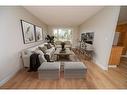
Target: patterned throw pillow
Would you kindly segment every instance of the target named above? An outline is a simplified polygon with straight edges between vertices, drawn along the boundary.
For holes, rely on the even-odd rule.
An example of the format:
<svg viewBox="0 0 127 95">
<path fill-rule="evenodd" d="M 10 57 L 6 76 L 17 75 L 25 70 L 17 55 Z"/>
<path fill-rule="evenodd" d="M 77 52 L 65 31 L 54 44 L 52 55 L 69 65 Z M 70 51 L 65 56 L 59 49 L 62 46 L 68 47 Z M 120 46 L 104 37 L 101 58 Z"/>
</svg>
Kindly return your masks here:
<svg viewBox="0 0 127 95">
<path fill-rule="evenodd" d="M 41 47 L 37 47 L 44 53 L 46 53 L 47 47 L 45 46 Z"/>
<path fill-rule="evenodd" d="M 52 47 L 50 43 L 49 43 L 44 45 L 48 48 L 47 49 L 53 48 Z"/>
</svg>

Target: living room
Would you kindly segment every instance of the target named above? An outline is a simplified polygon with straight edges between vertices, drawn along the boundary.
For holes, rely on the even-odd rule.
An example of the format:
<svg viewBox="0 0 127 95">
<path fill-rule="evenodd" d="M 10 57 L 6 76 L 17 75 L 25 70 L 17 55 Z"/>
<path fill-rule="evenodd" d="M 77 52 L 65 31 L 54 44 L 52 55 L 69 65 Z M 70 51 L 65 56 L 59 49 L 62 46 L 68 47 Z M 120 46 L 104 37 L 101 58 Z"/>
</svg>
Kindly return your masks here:
<svg viewBox="0 0 127 95">
<path fill-rule="evenodd" d="M 121 80 L 125 80 L 127 76 L 118 74 L 116 69 L 113 68 L 109 69 L 108 66 L 111 50 L 116 28 L 120 10 L 120 6 L 106 6 L 108 7 L 102 6 L 80 6 L 82 7 L 76 6 L 64 6 L 60 7 L 60 6 L 55 7 L 51 6 L 8 6 L 4 6 L 0 8 L 1 13 L 0 17 L 1 23 L 0 21 L 1 28 L 0 37 L 2 45 L 0 50 L 1 54 L 0 61 L 0 84 L 1 88 L 22 88 L 20 89 L 27 88 L 54 88 L 52 89 L 59 88 L 64 89 L 71 88 L 69 89 L 78 88 L 126 88 L 125 81 L 122 81 L 119 85 L 118 81 L 112 81 L 117 79 Z M 28 72 L 30 65 L 30 58 L 24 61 L 22 53 L 26 53 L 26 50 L 34 49 L 43 46 L 47 42 L 51 43 L 53 54 L 53 59 L 50 59 L 50 56 L 47 57 L 51 60 L 45 59 L 49 62 L 54 63 L 52 62 L 57 62 L 59 67 L 54 70 L 58 70 L 58 74 L 50 77 L 53 78 L 57 76 L 58 80 L 43 80 L 41 79 L 43 75 L 37 76 L 40 74 L 42 74 L 42 72 L 38 74 L 38 72 Z M 88 51 L 88 54 L 82 50 L 82 41 L 86 38 L 82 38 L 82 35 L 87 35 L 86 33 L 91 36 L 92 34 L 92 41 L 90 41 L 94 54 L 91 55 Z M 29 25 L 33 27 L 33 31 L 38 31 L 35 29 L 42 30 L 41 38 L 36 39 L 37 34 L 32 33 L 33 37 L 32 40 L 26 40 L 26 36 L 24 33 L 25 25 Z M 83 71 L 83 75 L 80 73 L 78 77 L 80 79 L 71 79 L 69 80 L 65 77 L 74 77 L 75 72 L 72 69 L 72 67 L 78 68 L 79 72 Z M 84 65 L 82 67 L 73 64 L 70 67 L 70 61 L 77 63 L 76 59 Z M 62 70 L 62 74 L 60 70 L 61 68 L 59 62 L 65 64 L 69 60 L 69 66 L 67 63 L 64 67 Z M 51 73 L 52 76 L 55 71 L 53 72 L 48 71 L 48 74 L 44 74 L 47 79 Z M 70 71 L 65 74 L 69 67 Z M 112 78 L 111 77 L 114 73 L 116 76 Z M 63 49 L 63 53 L 60 53 L 61 49 Z M 52 44 L 52 38 L 54 38 Z M 122 69 L 118 70 L 122 72 Z M 68 66 L 66 70 L 66 65 Z M 79 70 L 78 66 L 81 68 Z M 106 84 L 103 82 L 106 81 Z M 51 66 L 47 68 L 51 68 Z M 42 68 L 38 70 L 42 70 Z M 64 48 L 66 51 L 65 53 Z M 64 58 L 67 57 L 67 59 Z M 116 70 L 116 72 L 113 71 Z M 83 76 L 83 80 L 82 79 Z"/>
</svg>

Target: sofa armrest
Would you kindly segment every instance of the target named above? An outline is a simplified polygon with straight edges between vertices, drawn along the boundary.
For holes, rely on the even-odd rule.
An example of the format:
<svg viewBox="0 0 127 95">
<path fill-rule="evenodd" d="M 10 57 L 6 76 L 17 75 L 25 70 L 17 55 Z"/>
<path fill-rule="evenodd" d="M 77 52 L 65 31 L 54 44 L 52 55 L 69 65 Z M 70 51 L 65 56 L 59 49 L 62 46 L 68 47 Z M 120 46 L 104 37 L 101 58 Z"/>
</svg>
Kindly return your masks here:
<svg viewBox="0 0 127 95">
<path fill-rule="evenodd" d="M 22 56 L 22 60 L 23 60 L 24 67 L 30 67 L 30 56 Z"/>
<path fill-rule="evenodd" d="M 22 53 L 21 53 L 24 66 L 25 67 L 30 67 L 30 57 L 32 53 L 31 53 L 27 51 L 22 51 Z"/>
</svg>

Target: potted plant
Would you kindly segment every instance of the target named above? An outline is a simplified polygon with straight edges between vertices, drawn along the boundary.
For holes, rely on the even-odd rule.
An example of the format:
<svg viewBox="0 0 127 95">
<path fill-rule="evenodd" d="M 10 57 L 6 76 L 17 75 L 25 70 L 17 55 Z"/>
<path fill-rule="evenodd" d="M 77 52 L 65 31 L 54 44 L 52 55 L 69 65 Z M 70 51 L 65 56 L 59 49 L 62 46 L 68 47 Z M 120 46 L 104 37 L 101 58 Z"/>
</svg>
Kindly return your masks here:
<svg viewBox="0 0 127 95">
<path fill-rule="evenodd" d="M 54 45 L 54 36 L 47 35 L 47 37 L 45 38 L 48 42 L 49 43 L 50 43 Z"/>
</svg>

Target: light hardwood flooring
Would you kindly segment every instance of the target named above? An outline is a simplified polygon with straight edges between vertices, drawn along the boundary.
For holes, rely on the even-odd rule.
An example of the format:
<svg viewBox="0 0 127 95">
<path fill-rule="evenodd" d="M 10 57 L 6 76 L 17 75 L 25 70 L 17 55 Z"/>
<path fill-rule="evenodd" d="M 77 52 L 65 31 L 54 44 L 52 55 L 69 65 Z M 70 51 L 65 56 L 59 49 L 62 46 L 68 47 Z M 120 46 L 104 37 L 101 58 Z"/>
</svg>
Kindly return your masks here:
<svg viewBox="0 0 127 95">
<path fill-rule="evenodd" d="M 84 55 L 78 53 L 80 52 L 76 51 L 75 52 L 75 53 L 80 60 L 80 61 L 84 62 L 84 63 L 87 67 L 88 68 L 86 78 L 84 79 L 65 79 L 64 80 L 63 75 L 61 77 L 59 80 L 39 80 L 37 76 L 37 72 L 27 72 L 27 69 L 24 69 L 18 72 L 14 77 L 1 87 L 1 89 L 126 89 L 127 87 L 127 66 L 126 61 L 122 62 L 121 63 L 118 67 L 119 68 L 109 68 L 109 70 L 107 71 L 105 71 L 100 68 L 95 64 L 90 61 L 86 61 L 86 58 L 85 60 Z M 63 73 L 62 72 L 60 73 L 63 74 Z"/>
</svg>

